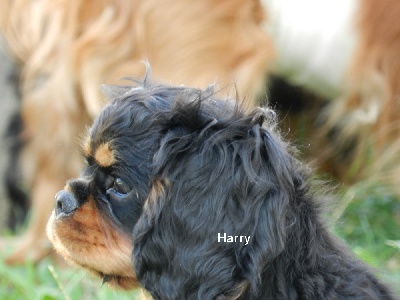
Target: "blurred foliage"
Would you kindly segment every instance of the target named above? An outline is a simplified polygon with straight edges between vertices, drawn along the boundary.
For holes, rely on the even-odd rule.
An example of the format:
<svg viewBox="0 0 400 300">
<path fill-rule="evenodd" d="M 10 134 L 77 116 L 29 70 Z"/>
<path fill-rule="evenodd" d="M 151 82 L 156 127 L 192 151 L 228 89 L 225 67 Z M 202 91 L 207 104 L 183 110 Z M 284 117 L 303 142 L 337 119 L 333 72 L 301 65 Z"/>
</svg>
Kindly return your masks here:
<svg viewBox="0 0 400 300">
<path fill-rule="evenodd" d="M 342 213 L 340 217 L 335 223 L 334 232 L 348 244 L 357 256 L 371 266 L 376 269 L 377 274 L 386 282 L 392 286 L 400 296 L 400 199 L 390 194 L 383 186 L 366 185 L 362 183 L 354 186 L 344 192 L 342 203 L 345 203 L 345 207 L 340 209 Z"/>
</svg>

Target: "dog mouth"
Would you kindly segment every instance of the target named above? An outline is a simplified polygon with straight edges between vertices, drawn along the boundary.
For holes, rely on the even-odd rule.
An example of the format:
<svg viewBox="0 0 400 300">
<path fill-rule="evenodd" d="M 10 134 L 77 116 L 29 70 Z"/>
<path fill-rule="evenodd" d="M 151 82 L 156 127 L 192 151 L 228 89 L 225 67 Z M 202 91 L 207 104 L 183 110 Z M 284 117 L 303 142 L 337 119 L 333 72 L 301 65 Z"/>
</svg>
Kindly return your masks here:
<svg viewBox="0 0 400 300">
<path fill-rule="evenodd" d="M 47 234 L 55 249 L 66 261 L 75 266 L 84 269 L 96 277 L 102 279 L 104 284 L 113 288 L 127 290 L 138 287 L 136 276 L 132 268 L 132 243 L 129 236 L 122 231 L 107 218 L 100 213 L 94 203 L 93 198 L 84 204 L 71 215 L 61 218 L 57 218 L 54 211 L 47 225 Z"/>
<path fill-rule="evenodd" d="M 64 256 L 67 262 L 76 267 L 78 267 L 84 270 L 89 274 L 96 278 L 98 278 L 102 281 L 101 286 L 107 285 L 107 287 L 119 290 L 131 290 L 140 287 L 140 285 L 134 273 L 132 273 L 121 271 L 121 274 L 110 274 L 96 269 L 88 265 L 81 262 L 75 260 L 68 256 Z"/>
<path fill-rule="evenodd" d="M 140 286 L 136 277 L 134 273 L 127 270 L 120 270 L 120 274 L 115 274 L 105 273 L 108 271 L 101 271 L 94 266 L 90 266 L 87 262 L 82 262 L 73 258 L 70 255 L 66 254 L 62 257 L 73 266 L 80 268 L 84 270 L 89 274 L 95 277 L 100 279 L 102 283 L 101 286 L 107 285 L 108 287 L 121 290 L 131 290 L 139 287 Z"/>
</svg>

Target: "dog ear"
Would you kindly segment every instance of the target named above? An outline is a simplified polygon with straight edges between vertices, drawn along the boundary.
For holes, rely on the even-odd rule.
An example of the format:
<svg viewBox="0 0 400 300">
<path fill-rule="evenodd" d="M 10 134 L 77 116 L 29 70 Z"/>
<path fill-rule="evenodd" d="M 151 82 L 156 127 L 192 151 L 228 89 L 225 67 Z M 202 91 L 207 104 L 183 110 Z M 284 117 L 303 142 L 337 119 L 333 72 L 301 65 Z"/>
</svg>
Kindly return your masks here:
<svg viewBox="0 0 400 300">
<path fill-rule="evenodd" d="M 202 127 L 207 131 L 194 132 L 183 126 L 177 126 L 167 132 L 161 142 L 160 148 L 155 158 L 155 166 L 159 178 L 154 180 L 151 193 L 145 203 L 142 215 L 135 227 L 133 234 L 135 271 L 141 283 L 157 299 L 183 299 L 195 297 L 202 299 L 236 299 L 249 291 L 256 294 L 263 273 L 267 267 L 282 251 L 286 241 L 290 218 L 288 207 L 295 194 L 293 174 L 293 159 L 286 151 L 286 145 L 269 129 L 270 112 L 259 110 L 252 115 L 252 119 L 242 126 L 237 124 L 221 129 L 214 119 Z M 231 243 L 218 239 L 222 235 L 251 237 L 247 245 L 244 240 Z"/>
<path fill-rule="evenodd" d="M 245 152 L 252 154 L 242 162 L 245 167 L 247 162 L 251 165 L 247 168 L 253 170 L 253 174 L 249 170 L 241 188 L 247 192 L 243 197 L 249 200 L 246 204 L 249 208 L 246 219 L 243 223 L 242 231 L 250 229 L 248 233 L 251 237 L 252 242 L 247 246 L 240 248 L 239 262 L 249 284 L 252 293 L 258 294 L 257 288 L 261 283 L 261 277 L 268 273 L 268 269 L 283 250 L 287 241 L 291 225 L 295 223 L 296 216 L 290 206 L 296 201 L 298 189 L 303 185 L 303 175 L 298 167 L 299 162 L 288 152 L 289 146 L 280 137 L 276 128 L 276 113 L 269 109 L 259 108 L 253 112 L 252 123 L 253 125 L 250 130 L 248 139 L 252 140 Z"/>
</svg>

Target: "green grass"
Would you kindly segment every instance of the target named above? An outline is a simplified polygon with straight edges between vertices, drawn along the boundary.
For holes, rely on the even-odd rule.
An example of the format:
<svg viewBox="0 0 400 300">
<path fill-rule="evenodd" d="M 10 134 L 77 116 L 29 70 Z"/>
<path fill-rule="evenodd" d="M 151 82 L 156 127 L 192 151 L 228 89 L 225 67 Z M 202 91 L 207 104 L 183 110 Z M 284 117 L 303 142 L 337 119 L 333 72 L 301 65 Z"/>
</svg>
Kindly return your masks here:
<svg viewBox="0 0 400 300">
<path fill-rule="evenodd" d="M 53 261 L 49 259 L 45 259 L 38 264 L 27 263 L 22 266 L 10 267 L 4 264 L 2 259 L 0 263 L 0 299 L 9 300 L 29 300 L 59 300 L 63 299 L 68 300 L 89 300 L 96 299 L 103 300 L 110 299 L 127 300 L 138 299 L 139 291 L 122 292 L 110 289 L 102 285 L 100 280 L 89 277 L 84 271 L 66 267 L 58 267 L 54 265 Z"/>
<path fill-rule="evenodd" d="M 354 186 L 347 190 L 343 194 L 343 199 L 344 207 L 337 209 L 342 212 L 334 227 L 334 232 L 348 244 L 356 255 L 376 270 L 377 274 L 385 282 L 392 286 L 398 296 L 400 293 L 400 200 L 394 196 L 387 193 L 385 189 L 381 187 L 360 184 L 359 186 Z"/>
</svg>

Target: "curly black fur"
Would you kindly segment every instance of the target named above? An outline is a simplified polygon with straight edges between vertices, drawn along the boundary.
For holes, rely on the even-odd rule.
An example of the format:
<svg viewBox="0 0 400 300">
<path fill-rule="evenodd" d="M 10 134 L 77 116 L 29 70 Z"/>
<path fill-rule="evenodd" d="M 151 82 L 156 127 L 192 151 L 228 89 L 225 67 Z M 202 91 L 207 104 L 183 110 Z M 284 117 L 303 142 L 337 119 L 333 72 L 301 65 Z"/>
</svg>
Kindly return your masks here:
<svg viewBox="0 0 400 300">
<path fill-rule="evenodd" d="M 130 217 L 116 215 L 127 231 L 133 230 L 133 262 L 138 279 L 155 299 L 392 299 L 390 292 L 326 228 L 320 217 L 320 200 L 309 192 L 309 177 L 304 166 L 291 154 L 290 148 L 280 137 L 275 127 L 276 122 L 274 112 L 264 107 L 245 114 L 234 101 L 217 98 L 211 89 L 204 91 L 190 88 L 154 85 L 145 81 L 143 86 L 135 88 L 120 88 L 116 98 L 103 112 L 92 127 L 91 136 L 103 140 L 111 140 L 118 155 L 118 171 L 136 173 L 129 178 L 129 184 L 140 193 L 131 201 L 141 201 L 141 212 Z M 218 232 L 234 236 L 250 236 L 250 244 L 217 242 Z"/>
</svg>

